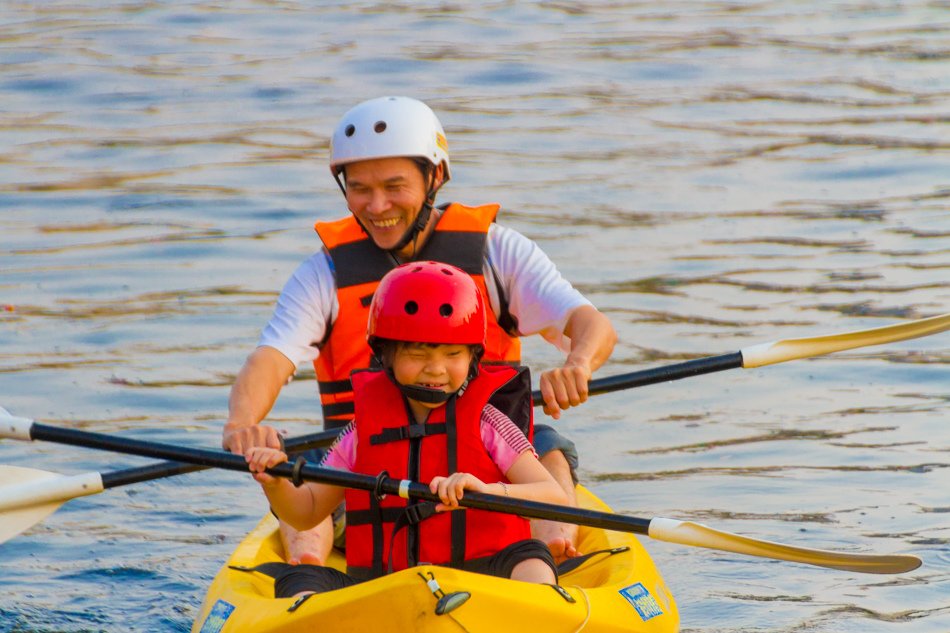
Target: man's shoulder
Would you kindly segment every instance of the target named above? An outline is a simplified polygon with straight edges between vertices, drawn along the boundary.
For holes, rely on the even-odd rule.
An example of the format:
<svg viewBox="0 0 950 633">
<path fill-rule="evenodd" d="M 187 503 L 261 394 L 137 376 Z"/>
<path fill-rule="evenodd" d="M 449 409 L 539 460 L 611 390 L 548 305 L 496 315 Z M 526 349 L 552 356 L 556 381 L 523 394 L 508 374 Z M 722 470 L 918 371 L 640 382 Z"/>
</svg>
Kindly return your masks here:
<svg viewBox="0 0 950 633">
<path fill-rule="evenodd" d="M 492 252 L 497 253 L 513 251 L 520 256 L 528 253 L 534 250 L 534 242 L 518 230 L 504 224 L 492 223 L 488 228 L 487 235 L 489 248 Z"/>
<path fill-rule="evenodd" d="M 335 286 L 333 275 L 333 264 L 326 249 L 321 248 L 299 263 L 288 280 L 284 288 L 284 293 L 297 294 L 302 292 L 312 298 L 316 295 L 320 295 L 324 288 L 330 288 Z"/>
</svg>

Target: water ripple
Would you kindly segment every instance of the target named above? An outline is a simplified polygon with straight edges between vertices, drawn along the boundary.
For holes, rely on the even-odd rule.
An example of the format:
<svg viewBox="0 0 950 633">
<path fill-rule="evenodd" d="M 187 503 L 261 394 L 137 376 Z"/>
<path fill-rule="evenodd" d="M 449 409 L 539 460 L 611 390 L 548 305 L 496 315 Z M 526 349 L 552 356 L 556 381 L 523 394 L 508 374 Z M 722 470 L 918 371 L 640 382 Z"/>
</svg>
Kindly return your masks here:
<svg viewBox="0 0 950 633">
<path fill-rule="evenodd" d="M 701 467 L 662 471 L 634 473 L 625 472 L 603 473 L 591 473 L 590 480 L 598 482 L 620 482 L 670 480 L 684 478 L 698 478 L 707 476 L 752 477 L 773 477 L 797 471 L 820 471 L 850 473 L 897 472 L 920 474 L 925 474 L 935 471 L 950 468 L 950 463 L 933 462 L 905 465 L 879 465 L 875 466 L 857 465 L 830 465 L 826 466 L 796 465 L 745 466 L 727 467 Z"/>
</svg>

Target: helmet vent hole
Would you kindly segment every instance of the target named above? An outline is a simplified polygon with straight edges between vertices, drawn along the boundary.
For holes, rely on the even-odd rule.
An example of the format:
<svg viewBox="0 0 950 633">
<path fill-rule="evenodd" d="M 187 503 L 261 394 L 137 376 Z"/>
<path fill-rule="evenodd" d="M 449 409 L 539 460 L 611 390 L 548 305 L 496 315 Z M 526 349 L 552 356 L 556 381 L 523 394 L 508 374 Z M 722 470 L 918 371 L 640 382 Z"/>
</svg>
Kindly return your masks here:
<svg viewBox="0 0 950 633">
<path fill-rule="evenodd" d="M 439 308 L 439 314 L 443 317 L 448 317 L 452 315 L 453 311 L 453 307 L 449 304 L 442 304 Z"/>
<path fill-rule="evenodd" d="M 406 313 L 410 315 L 415 315 L 418 311 L 418 304 L 414 301 L 407 301 L 404 307 Z"/>
<path fill-rule="evenodd" d="M 452 274 L 454 273 L 450 270 L 442 267 L 441 272 L 444 274 L 448 276 L 454 275 Z"/>
<path fill-rule="evenodd" d="M 347 137 L 352 137 L 355 132 L 356 129 L 354 125 L 351 124 L 346 127 L 344 132 Z"/>
<path fill-rule="evenodd" d="M 381 133 L 385 131 L 387 127 L 387 125 L 385 121 L 378 121 L 374 126 L 374 131 L 377 133 Z"/>
</svg>

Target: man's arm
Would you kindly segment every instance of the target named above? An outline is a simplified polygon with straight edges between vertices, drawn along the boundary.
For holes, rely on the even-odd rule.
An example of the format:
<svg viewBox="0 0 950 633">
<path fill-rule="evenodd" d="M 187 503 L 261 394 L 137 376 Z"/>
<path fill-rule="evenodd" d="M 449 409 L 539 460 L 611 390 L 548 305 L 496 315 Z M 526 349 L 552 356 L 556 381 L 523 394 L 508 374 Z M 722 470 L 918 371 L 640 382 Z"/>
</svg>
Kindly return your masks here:
<svg viewBox="0 0 950 633">
<path fill-rule="evenodd" d="M 583 305 L 574 309 L 569 316 L 563 332 L 571 341 L 570 350 L 562 367 L 543 372 L 540 379 L 540 387 L 544 403 L 544 412 L 555 419 L 559 419 L 561 411 L 585 402 L 588 396 L 588 384 L 594 371 L 598 369 L 609 357 L 617 341 L 617 335 L 610 321 L 606 316 L 591 305 Z"/>
<path fill-rule="evenodd" d="M 241 455 L 251 446 L 265 446 L 273 448 L 280 448 L 277 430 L 272 427 L 258 424 L 270 412 L 281 390 L 295 372 L 295 366 L 287 357 L 273 347 L 260 346 L 248 357 L 239 373 L 231 390 L 229 400 L 229 416 L 223 430 L 222 444 L 225 449 Z"/>
<path fill-rule="evenodd" d="M 494 224 L 489 229 L 488 255 L 490 262 L 486 275 L 496 269 L 509 301 L 508 307 L 518 322 L 518 328 L 523 336 L 537 333 L 568 353 L 562 367 L 542 373 L 540 380 L 545 413 L 558 420 L 561 411 L 584 402 L 588 395 L 588 383 L 592 375 L 609 357 L 618 338 L 610 321 L 562 277 L 552 261 L 536 244 L 516 231 Z"/>
<path fill-rule="evenodd" d="M 270 412 L 281 390 L 294 373 L 297 365 L 313 360 L 318 353 L 314 342 L 322 340 L 333 309 L 335 298 L 335 285 L 326 252 L 321 250 L 300 264 L 286 283 L 279 296 L 273 314 L 262 333 L 256 349 L 248 356 L 231 389 L 229 400 L 229 416 L 223 430 L 222 444 L 225 449 L 242 454 L 251 446 L 280 447 L 276 429 L 259 424 Z"/>
</svg>

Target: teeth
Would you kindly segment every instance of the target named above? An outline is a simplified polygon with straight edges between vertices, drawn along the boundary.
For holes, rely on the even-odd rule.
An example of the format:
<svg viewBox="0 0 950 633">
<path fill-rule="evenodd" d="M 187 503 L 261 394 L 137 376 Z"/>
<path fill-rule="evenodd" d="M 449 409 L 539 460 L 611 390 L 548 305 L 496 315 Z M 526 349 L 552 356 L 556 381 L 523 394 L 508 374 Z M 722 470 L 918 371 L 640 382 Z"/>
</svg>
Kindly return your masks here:
<svg viewBox="0 0 950 633">
<path fill-rule="evenodd" d="M 399 221 L 399 217 L 382 220 L 374 220 L 373 225 L 380 228 L 389 228 L 395 226 Z"/>
</svg>

